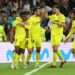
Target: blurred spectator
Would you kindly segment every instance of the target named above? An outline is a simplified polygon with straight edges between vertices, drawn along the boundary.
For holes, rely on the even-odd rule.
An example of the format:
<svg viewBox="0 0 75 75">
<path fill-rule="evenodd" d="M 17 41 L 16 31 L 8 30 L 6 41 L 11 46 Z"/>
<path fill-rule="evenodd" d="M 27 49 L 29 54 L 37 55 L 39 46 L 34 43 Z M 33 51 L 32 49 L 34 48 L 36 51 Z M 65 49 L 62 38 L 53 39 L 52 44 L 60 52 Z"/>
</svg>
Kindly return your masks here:
<svg viewBox="0 0 75 75">
<path fill-rule="evenodd" d="M 68 14 L 67 18 L 66 16 L 66 28 L 64 30 L 64 35 L 67 36 L 71 28 L 72 21 L 72 17 L 71 16 L 72 12 L 70 11 Z"/>
<path fill-rule="evenodd" d="M 8 16 L 10 15 L 10 11 L 6 2 L 5 3 L 4 1 L 2 10 L 4 10 Z"/>
<path fill-rule="evenodd" d="M 18 0 L 18 8 L 19 8 L 23 9 L 24 4 L 23 1 L 24 0 Z"/>
<path fill-rule="evenodd" d="M 10 13 L 15 10 L 14 2 L 12 0 L 8 0 L 7 2 L 7 6 L 10 12 Z"/>
<path fill-rule="evenodd" d="M 56 4 L 60 5 L 60 0 L 54 0 L 54 6 Z"/>
<path fill-rule="evenodd" d="M 45 0 L 46 5 L 50 7 L 52 7 L 54 4 L 54 0 Z"/>
<path fill-rule="evenodd" d="M 71 8 L 71 9 L 75 8 L 75 0 L 69 0 L 69 4 Z"/>
<path fill-rule="evenodd" d="M 2 10 L 1 13 L 1 20 L 2 20 L 1 24 L 5 27 L 5 25 L 9 22 L 7 21 L 8 17 L 5 11 Z"/>
<path fill-rule="evenodd" d="M 33 0 L 23 0 L 24 4 L 24 10 L 29 11 L 30 11 L 30 7 L 33 7 L 34 5 Z"/>
<path fill-rule="evenodd" d="M 7 23 L 4 29 L 5 32 L 7 37 L 7 40 L 10 41 L 10 38 L 9 37 L 11 33 L 10 33 L 12 28 L 11 24 Z"/>
<path fill-rule="evenodd" d="M 46 13 L 52 10 L 52 8 L 47 6 L 46 5 L 44 1 L 43 0 L 40 4 L 41 10 L 41 12 L 45 14 Z"/>
<path fill-rule="evenodd" d="M 44 1 L 43 0 L 40 4 L 41 10 L 41 15 L 48 15 L 48 12 L 52 10 L 52 8 L 47 6 L 46 6 Z M 41 23 L 43 27 L 47 26 L 48 21 L 49 20 L 43 17 L 42 22 L 43 23 Z"/>
<path fill-rule="evenodd" d="M 2 11 L 0 9 L 0 24 L 2 24 L 2 17 L 1 14 L 2 16 Z"/>
<path fill-rule="evenodd" d="M 30 5 L 29 0 L 24 0 L 24 10 L 29 11 L 30 11 Z"/>
<path fill-rule="evenodd" d="M 43 27 L 47 26 L 49 20 L 45 18 L 43 18 L 41 24 L 42 28 Z"/>
<path fill-rule="evenodd" d="M 40 0 L 36 0 L 36 6 L 40 6 Z"/>
<path fill-rule="evenodd" d="M 47 26 L 45 26 L 45 35 L 46 41 L 50 41 L 51 37 L 51 35 L 50 28 Z"/>
<path fill-rule="evenodd" d="M 62 14 L 63 13 L 67 18 L 69 12 L 71 9 L 68 3 L 68 0 L 61 0 L 60 10 Z"/>
<path fill-rule="evenodd" d="M 3 1 L 4 0 L 0 0 L 0 9 L 2 7 Z"/>
<path fill-rule="evenodd" d="M 8 23 L 12 25 L 13 25 L 13 21 L 16 19 L 17 13 L 16 11 L 12 11 L 11 14 L 10 18 L 9 16 L 8 19 Z"/>
</svg>

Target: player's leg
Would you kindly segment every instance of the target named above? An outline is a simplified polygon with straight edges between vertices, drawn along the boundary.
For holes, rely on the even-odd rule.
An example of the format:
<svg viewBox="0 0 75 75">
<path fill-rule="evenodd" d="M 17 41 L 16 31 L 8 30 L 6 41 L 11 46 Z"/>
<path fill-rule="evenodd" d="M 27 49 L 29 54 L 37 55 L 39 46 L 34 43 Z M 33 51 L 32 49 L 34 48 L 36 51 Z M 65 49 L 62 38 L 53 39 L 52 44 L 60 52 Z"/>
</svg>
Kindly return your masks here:
<svg viewBox="0 0 75 75">
<path fill-rule="evenodd" d="M 26 62 L 29 62 L 30 59 L 34 48 L 26 48 L 28 49 L 28 53 Z"/>
<path fill-rule="evenodd" d="M 21 54 L 20 55 L 22 59 L 22 62 L 25 66 L 25 54 L 24 56 L 25 50 L 25 39 L 23 39 L 20 44 L 20 48 Z"/>
<path fill-rule="evenodd" d="M 65 61 L 61 53 L 58 49 L 58 47 L 60 46 L 56 45 L 54 46 L 53 47 L 53 62 L 51 66 L 54 67 L 56 67 L 56 63 L 57 55 L 61 60 L 62 61 L 60 67 L 62 67 L 64 65 Z"/>
<path fill-rule="evenodd" d="M 29 62 L 34 48 L 33 43 L 31 40 L 31 38 L 29 38 L 28 43 L 27 45 L 26 43 L 26 47 L 28 51 L 28 52 L 26 60 L 26 68 L 29 68 L 30 67 L 30 63 Z"/>
<path fill-rule="evenodd" d="M 72 52 L 75 57 L 75 38 L 72 44 Z"/>
<path fill-rule="evenodd" d="M 14 50 L 12 63 L 11 68 L 13 69 L 14 68 L 18 69 L 19 68 L 18 65 L 19 60 L 18 62 L 19 58 L 19 47 L 17 46 L 15 46 L 15 50 Z"/>
<path fill-rule="evenodd" d="M 51 67 L 55 68 L 56 66 L 57 53 L 58 48 L 57 50 L 55 44 L 56 42 L 56 40 L 54 39 L 56 39 L 54 35 L 51 35 L 51 41 L 53 52 L 53 61 L 51 65 Z"/>
<path fill-rule="evenodd" d="M 29 62 L 31 57 L 33 48 L 27 48 L 28 52 L 26 60 L 25 68 L 30 68 L 30 62 Z"/>
<path fill-rule="evenodd" d="M 62 61 L 60 67 L 62 67 L 65 62 L 65 61 L 60 51 L 59 49 L 58 51 L 58 48 L 61 42 L 61 38 L 59 36 L 57 37 L 58 36 L 53 36 L 51 42 L 52 42 L 53 54 L 53 62 L 51 66 L 52 67 L 56 67 L 56 63 L 57 55 L 61 60 Z M 58 40 L 57 41 L 57 39 L 58 39 Z"/>
<path fill-rule="evenodd" d="M 58 40 L 56 40 L 56 44 L 57 48 L 56 47 L 57 51 L 57 54 L 61 61 L 60 68 L 64 67 L 63 66 L 66 62 L 66 61 L 62 55 L 59 49 L 58 48 L 60 45 L 62 38 L 61 34 L 58 38 Z"/>
<path fill-rule="evenodd" d="M 41 39 L 37 39 L 35 40 L 36 52 L 36 66 L 35 67 L 37 68 L 41 66 L 39 66 L 40 60 L 40 53 L 42 44 Z"/>
<path fill-rule="evenodd" d="M 41 47 L 36 47 L 36 67 L 39 67 L 40 59 L 40 53 Z"/>
<path fill-rule="evenodd" d="M 17 68 L 18 70 L 18 66 L 19 54 L 19 49 L 20 41 L 17 39 L 15 39 L 15 49 L 13 53 L 13 56 L 11 68 Z"/>
<path fill-rule="evenodd" d="M 24 52 L 25 54 L 25 49 L 20 48 L 20 56 L 22 60 L 22 62 L 25 66 L 25 57 Z"/>
<path fill-rule="evenodd" d="M 53 50 L 53 61 L 51 67 L 54 67 L 55 69 L 56 65 L 57 53 L 56 46 L 52 46 Z"/>
</svg>

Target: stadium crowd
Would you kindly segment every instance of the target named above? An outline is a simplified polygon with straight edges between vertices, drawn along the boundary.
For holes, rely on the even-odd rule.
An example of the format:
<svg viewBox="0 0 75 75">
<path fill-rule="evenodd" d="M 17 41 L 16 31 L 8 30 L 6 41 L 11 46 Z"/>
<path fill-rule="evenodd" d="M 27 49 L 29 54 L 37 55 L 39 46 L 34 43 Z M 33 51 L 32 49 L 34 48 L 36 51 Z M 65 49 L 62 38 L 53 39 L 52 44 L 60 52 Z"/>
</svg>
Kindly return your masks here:
<svg viewBox="0 0 75 75">
<path fill-rule="evenodd" d="M 19 13 L 22 11 L 28 11 L 28 14 L 31 15 L 32 15 L 33 11 L 33 8 L 34 10 L 35 6 L 39 6 L 41 9 L 42 14 L 48 15 L 52 14 L 52 10 L 51 12 L 52 8 L 52 6 L 56 4 L 59 4 L 60 6 L 60 10 L 66 17 L 66 22 L 67 26 L 64 30 L 64 32 L 63 39 L 68 34 L 71 28 L 72 17 L 71 14 L 72 14 L 71 10 L 75 10 L 75 0 L 0 0 L 0 25 L 3 25 L 5 32 L 7 36 L 8 40 L 10 40 L 9 35 L 10 37 L 10 33 L 13 25 L 13 22 L 18 15 L 19 17 Z M 51 33 L 50 28 L 51 30 L 51 23 L 50 23 L 48 18 L 47 20 L 44 16 L 41 23 L 41 36 L 43 41 L 50 41 L 50 37 Z M 72 41 L 75 36 L 75 34 L 73 34 L 69 40 L 70 41 Z"/>
</svg>

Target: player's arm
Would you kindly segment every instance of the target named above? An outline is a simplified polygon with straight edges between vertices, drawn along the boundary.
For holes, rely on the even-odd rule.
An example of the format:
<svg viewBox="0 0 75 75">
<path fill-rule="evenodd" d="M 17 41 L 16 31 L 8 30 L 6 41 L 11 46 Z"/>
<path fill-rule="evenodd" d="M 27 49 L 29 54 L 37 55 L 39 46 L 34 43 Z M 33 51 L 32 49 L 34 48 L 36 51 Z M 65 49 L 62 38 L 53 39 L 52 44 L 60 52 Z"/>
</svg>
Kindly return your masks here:
<svg viewBox="0 0 75 75">
<path fill-rule="evenodd" d="M 31 26 L 30 28 L 30 25 L 25 25 L 25 29 L 30 30 Z"/>
<path fill-rule="evenodd" d="M 73 21 L 72 24 L 72 28 L 71 29 L 64 42 L 67 42 L 70 37 L 74 32 L 75 34 L 75 21 Z"/>
<path fill-rule="evenodd" d="M 10 34 L 10 42 L 13 42 L 13 40 L 15 32 L 15 27 L 12 27 Z"/>
<path fill-rule="evenodd" d="M 14 38 L 15 31 L 17 24 L 17 22 L 15 20 L 13 23 L 13 26 L 10 33 L 10 42 L 13 42 L 13 38 Z"/>
<path fill-rule="evenodd" d="M 67 41 L 70 37 L 75 31 L 75 26 L 73 29 L 72 27 L 69 33 L 66 38 Z"/>
<path fill-rule="evenodd" d="M 29 32 L 31 28 L 29 24 L 27 25 L 25 25 L 26 37 L 27 38 L 29 38 Z"/>
<path fill-rule="evenodd" d="M 25 28 L 24 23 L 20 22 L 21 23 L 16 24 L 24 28 L 24 26 Z"/>
<path fill-rule="evenodd" d="M 29 33 L 29 29 L 25 28 L 26 36 L 26 44 L 28 44 Z"/>
</svg>

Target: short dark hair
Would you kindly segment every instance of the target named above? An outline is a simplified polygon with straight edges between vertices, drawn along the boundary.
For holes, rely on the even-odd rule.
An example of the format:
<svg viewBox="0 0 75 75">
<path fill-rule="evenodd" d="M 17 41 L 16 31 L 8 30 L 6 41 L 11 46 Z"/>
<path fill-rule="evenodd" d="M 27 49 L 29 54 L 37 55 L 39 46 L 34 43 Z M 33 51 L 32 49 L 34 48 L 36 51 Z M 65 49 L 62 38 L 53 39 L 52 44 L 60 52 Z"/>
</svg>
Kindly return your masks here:
<svg viewBox="0 0 75 75">
<path fill-rule="evenodd" d="M 27 15 L 27 12 L 26 11 L 22 11 L 21 13 L 20 11 L 20 16 Z"/>
</svg>

